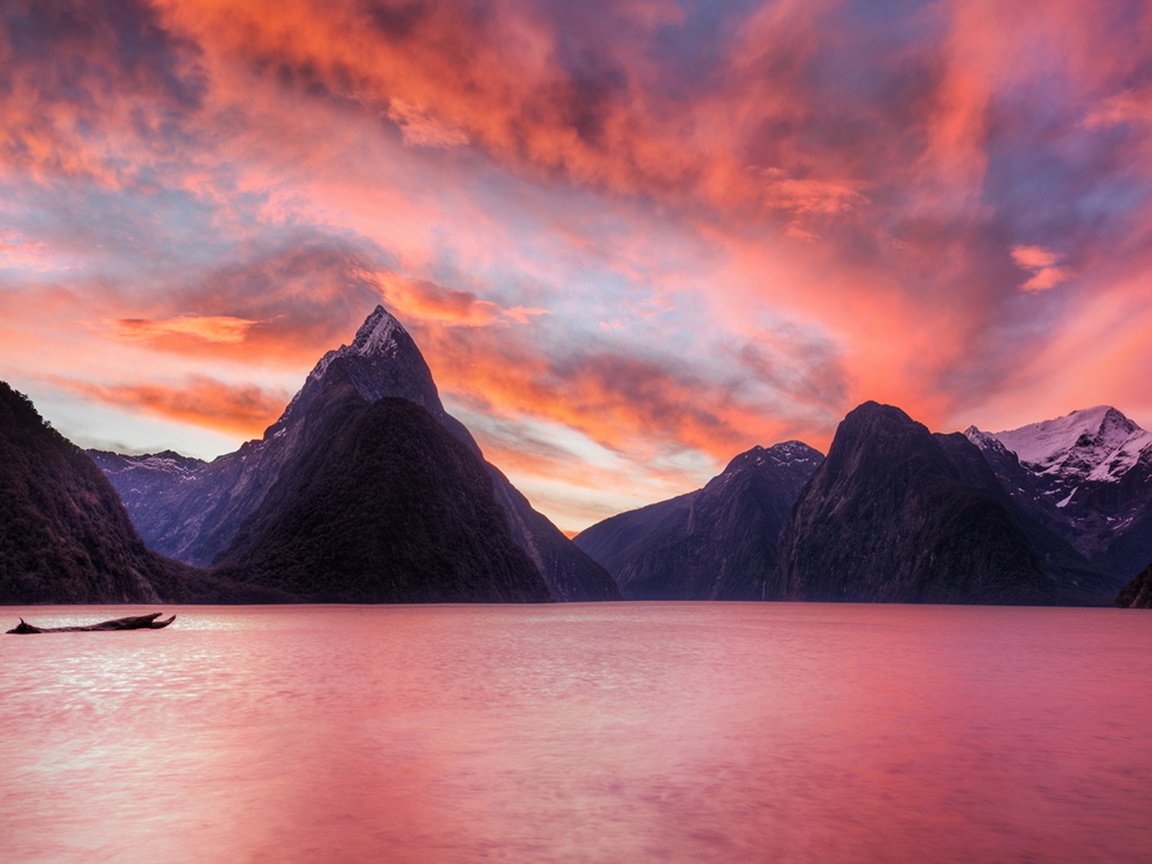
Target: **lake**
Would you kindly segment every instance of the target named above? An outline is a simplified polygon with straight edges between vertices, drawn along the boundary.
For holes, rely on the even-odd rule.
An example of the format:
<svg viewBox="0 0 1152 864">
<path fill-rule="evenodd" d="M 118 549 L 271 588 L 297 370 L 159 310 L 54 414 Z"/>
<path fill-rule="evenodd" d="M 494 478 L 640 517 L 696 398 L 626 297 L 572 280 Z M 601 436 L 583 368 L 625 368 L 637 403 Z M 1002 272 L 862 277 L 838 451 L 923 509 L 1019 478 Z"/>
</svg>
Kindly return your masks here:
<svg viewBox="0 0 1152 864">
<path fill-rule="evenodd" d="M 81 623 L 164 609 L 179 615 L 166 631 L 0 636 L 0 857 L 13 862 L 186 861 L 592 862 L 1149 861 L 1152 854 L 1152 613 L 1135 610 L 783 604 L 622 603 L 542 606 L 0 607 L 5 630 L 21 615 L 40 626 Z"/>
</svg>

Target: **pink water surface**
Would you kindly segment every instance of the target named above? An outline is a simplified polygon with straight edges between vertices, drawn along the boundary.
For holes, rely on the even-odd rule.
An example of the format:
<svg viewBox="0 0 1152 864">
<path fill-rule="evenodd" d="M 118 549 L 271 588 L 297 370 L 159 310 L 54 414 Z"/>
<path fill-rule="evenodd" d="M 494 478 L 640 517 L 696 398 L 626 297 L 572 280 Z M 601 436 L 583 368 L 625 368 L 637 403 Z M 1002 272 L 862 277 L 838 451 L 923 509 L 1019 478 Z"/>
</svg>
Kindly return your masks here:
<svg viewBox="0 0 1152 864">
<path fill-rule="evenodd" d="M 182 861 L 601 862 L 1150 861 L 1152 850 L 1152 613 L 1126 610 L 775 604 L 626 604 L 517 607 L 187 607 L 167 631 L 0 636 L 0 855 L 17 862 Z M 0 608 L 0 622 L 77 623 L 154 609 Z"/>
</svg>

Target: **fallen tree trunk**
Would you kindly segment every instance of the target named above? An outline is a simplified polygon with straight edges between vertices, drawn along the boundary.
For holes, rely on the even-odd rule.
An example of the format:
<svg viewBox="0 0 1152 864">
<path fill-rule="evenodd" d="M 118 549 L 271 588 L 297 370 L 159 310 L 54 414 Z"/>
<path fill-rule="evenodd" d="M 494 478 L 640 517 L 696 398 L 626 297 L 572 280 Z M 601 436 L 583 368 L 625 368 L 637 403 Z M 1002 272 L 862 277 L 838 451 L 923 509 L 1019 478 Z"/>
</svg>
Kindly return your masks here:
<svg viewBox="0 0 1152 864">
<path fill-rule="evenodd" d="M 55 627 L 39 627 L 27 624 L 22 617 L 19 624 L 6 633 L 18 634 L 62 632 L 111 631 L 147 629 L 162 629 L 172 623 L 175 619 L 175 614 L 166 619 L 160 619 L 160 613 L 153 613 L 148 615 L 121 618 L 109 620 L 90 625 Z"/>
</svg>

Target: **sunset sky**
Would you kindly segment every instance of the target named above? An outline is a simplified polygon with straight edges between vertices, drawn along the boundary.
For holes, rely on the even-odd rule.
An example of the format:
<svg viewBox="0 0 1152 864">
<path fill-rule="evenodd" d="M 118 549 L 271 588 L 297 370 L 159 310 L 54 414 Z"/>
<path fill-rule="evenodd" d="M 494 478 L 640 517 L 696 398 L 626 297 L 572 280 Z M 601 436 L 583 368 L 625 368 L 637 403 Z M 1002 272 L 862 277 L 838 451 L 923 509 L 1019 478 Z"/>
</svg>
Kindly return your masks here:
<svg viewBox="0 0 1152 864">
<path fill-rule="evenodd" d="M 698 487 L 739 451 L 796 437 L 824 450 L 840 418 L 866 398 L 897 404 L 935 430 L 1003 429 L 1107 402 L 1152 429 L 1152 7 L 1144 2 L 823 2 L 674 2 L 257 0 L 5 0 L 0 14 L 0 377 L 30 396 L 55 427 L 81 445 L 144 453 L 169 448 L 209 459 L 263 433 L 324 351 L 347 341 L 379 301 L 403 320 L 427 358 L 448 408 L 472 430 L 486 454 L 560 527 L 571 532 L 613 513 Z"/>
</svg>

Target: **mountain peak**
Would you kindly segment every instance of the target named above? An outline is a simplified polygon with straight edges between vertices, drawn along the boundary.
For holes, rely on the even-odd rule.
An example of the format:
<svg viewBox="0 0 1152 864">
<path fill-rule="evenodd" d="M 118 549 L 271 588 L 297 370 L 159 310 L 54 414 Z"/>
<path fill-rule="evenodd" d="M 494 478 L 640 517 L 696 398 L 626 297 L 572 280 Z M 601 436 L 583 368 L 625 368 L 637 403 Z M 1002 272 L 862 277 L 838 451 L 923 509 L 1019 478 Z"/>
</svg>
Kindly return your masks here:
<svg viewBox="0 0 1152 864">
<path fill-rule="evenodd" d="M 344 348 L 343 353 L 353 353 L 363 356 L 381 354 L 394 355 L 397 347 L 396 342 L 397 333 L 407 334 L 400 322 L 382 305 L 377 305 L 358 329 L 351 345 Z"/>
<path fill-rule="evenodd" d="M 901 426 L 916 423 L 903 410 L 897 407 L 868 400 L 859 405 L 847 414 L 842 422 L 852 425 L 858 423 L 875 423 L 880 422 L 901 425 Z"/>
<path fill-rule="evenodd" d="M 917 422 L 901 409 L 895 406 L 870 401 L 866 401 L 855 408 L 846 415 L 839 425 L 833 440 L 832 449 L 851 449 L 891 438 L 910 435 L 925 437 L 930 435 L 929 430 L 922 424 Z"/>
<path fill-rule="evenodd" d="M 1064 416 L 1023 426 L 1016 429 L 993 433 L 1007 448 L 1015 452 L 1022 462 L 1045 467 L 1065 462 L 1071 453 L 1078 453 L 1085 457 L 1077 460 L 1098 463 L 1104 458 L 1122 448 L 1126 450 L 1141 449 L 1152 441 L 1152 436 L 1112 406 L 1100 405 L 1091 408 L 1075 410 Z"/>
<path fill-rule="evenodd" d="M 732 458 L 720 476 L 730 474 L 741 469 L 754 467 L 760 470 L 785 469 L 796 463 L 811 465 L 813 470 L 823 459 L 822 453 L 804 443 L 794 439 L 767 447 L 756 445 Z"/>
<path fill-rule="evenodd" d="M 351 344 L 327 352 L 309 374 L 301 390 L 294 396 L 282 416 L 267 432 L 265 437 L 277 434 L 296 420 L 331 381 L 344 381 L 352 386 L 363 401 L 370 403 L 385 397 L 400 397 L 419 404 L 439 419 L 444 413 L 431 373 L 420 351 L 401 323 L 382 305 L 377 305 L 358 328 Z"/>
</svg>

